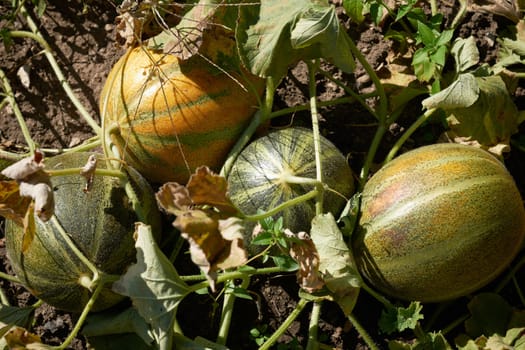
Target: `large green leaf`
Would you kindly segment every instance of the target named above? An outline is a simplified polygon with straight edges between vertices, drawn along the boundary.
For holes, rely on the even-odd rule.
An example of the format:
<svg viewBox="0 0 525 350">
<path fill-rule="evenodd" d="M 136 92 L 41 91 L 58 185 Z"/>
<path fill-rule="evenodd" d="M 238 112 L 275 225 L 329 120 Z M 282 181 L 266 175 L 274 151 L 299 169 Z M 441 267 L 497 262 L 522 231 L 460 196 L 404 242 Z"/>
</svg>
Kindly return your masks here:
<svg viewBox="0 0 525 350">
<path fill-rule="evenodd" d="M 353 310 L 359 294 L 361 280 L 355 265 L 350 251 L 344 240 L 332 213 L 317 215 L 312 221 L 311 236 L 320 257 L 319 270 L 327 287 L 331 292 L 334 299 L 342 309 L 345 315 L 349 315 Z"/>
<path fill-rule="evenodd" d="M 276 81 L 280 80 L 286 73 L 289 67 L 301 59 L 323 58 L 330 59 L 343 70 L 353 71 L 354 62 L 348 46 L 348 36 L 337 20 L 334 9 L 326 1 L 304 0 L 265 0 L 259 5 L 241 6 L 239 20 L 236 32 L 236 37 L 242 62 L 253 74 L 263 77 L 271 76 Z"/>
<path fill-rule="evenodd" d="M 153 237 L 149 226 L 139 223 L 136 228 L 136 237 L 137 260 L 118 281 L 114 283 L 113 288 L 116 292 L 130 297 L 134 306 L 142 317 L 149 323 L 156 341 L 161 349 L 170 349 L 172 341 L 172 327 L 175 321 L 176 309 L 181 300 L 191 291 L 180 278 L 172 264 L 158 247 Z"/>
</svg>

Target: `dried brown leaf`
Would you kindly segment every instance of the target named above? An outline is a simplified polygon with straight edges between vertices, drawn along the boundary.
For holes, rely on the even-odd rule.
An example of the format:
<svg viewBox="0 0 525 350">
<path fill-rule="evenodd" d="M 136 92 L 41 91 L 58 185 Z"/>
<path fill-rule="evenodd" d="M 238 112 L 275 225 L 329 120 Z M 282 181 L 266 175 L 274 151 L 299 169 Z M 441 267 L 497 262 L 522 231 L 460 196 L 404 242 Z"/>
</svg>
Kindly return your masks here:
<svg viewBox="0 0 525 350">
<path fill-rule="evenodd" d="M 53 190 L 49 174 L 44 171 L 43 155 L 40 151 L 36 150 L 33 156 L 25 158 L 11 165 L 3 170 L 1 174 L 17 181 L 19 185 L 19 195 L 22 197 L 29 197 L 33 199 L 35 203 L 35 210 L 37 214 L 42 221 L 46 221 L 50 219 L 54 212 L 54 199 Z"/>
<path fill-rule="evenodd" d="M 19 185 L 16 181 L 13 180 L 9 181 L 0 181 L 0 215 L 12 221 L 18 225 L 23 227 L 23 221 L 29 206 L 31 199 L 27 197 L 22 197 L 19 192 Z"/>
<path fill-rule="evenodd" d="M 34 239 L 36 232 L 36 228 L 34 216 L 34 202 L 31 202 L 28 208 L 25 216 L 23 222 L 23 226 L 24 230 L 22 246 L 22 253 L 25 253 L 32 243 Z"/>
<path fill-rule="evenodd" d="M 512 21 L 516 23 L 520 20 L 519 5 L 518 0 L 470 0 L 468 4 L 468 10 L 475 12 L 479 12 L 479 11 L 491 14 L 494 14 L 505 17 Z"/>
<path fill-rule="evenodd" d="M 304 290 L 310 293 L 320 289 L 325 285 L 319 274 L 319 255 L 315 246 L 311 238 L 306 232 L 301 232 L 295 234 L 286 228 L 285 233 L 288 236 L 294 236 L 299 239 L 299 241 L 291 245 L 289 253 L 292 258 L 299 264 L 299 269 L 297 273 L 297 276 L 299 283 Z"/>
<path fill-rule="evenodd" d="M 166 212 L 170 214 L 177 215 L 183 211 L 191 207 L 193 203 L 191 199 L 187 188 L 184 186 L 174 182 L 168 182 L 163 185 L 156 194 L 156 199 L 160 207 Z"/>
<path fill-rule="evenodd" d="M 214 173 L 207 167 L 203 166 L 198 168 L 195 173 L 191 176 L 187 185 L 188 191 L 192 201 L 195 205 L 204 205 L 211 206 L 217 209 L 225 216 L 235 216 L 238 212 L 236 208 L 230 200 L 227 195 L 228 186 L 225 178 Z"/>
<path fill-rule="evenodd" d="M 240 266 L 247 261 L 247 254 L 243 246 L 243 240 L 241 220 L 233 217 L 225 220 L 219 220 L 217 214 L 211 211 L 197 210 L 188 210 L 177 217 L 173 224 L 182 232 L 181 236 L 189 242 L 192 261 L 197 265 L 206 276 L 210 284 L 211 289 L 215 291 L 215 286 L 216 274 L 218 270 Z"/>
<path fill-rule="evenodd" d="M 40 171 L 44 169 L 43 158 L 43 154 L 38 150 L 36 150 L 33 156 L 27 157 L 5 168 L 1 173 L 3 175 L 7 177 L 18 181 L 22 181 L 33 174 Z"/>
<path fill-rule="evenodd" d="M 79 174 L 85 178 L 86 178 L 86 184 L 83 190 L 86 193 L 90 192 L 94 179 L 95 173 L 97 166 L 97 160 L 96 156 L 94 154 L 90 155 L 86 163 L 82 168 Z"/>
<path fill-rule="evenodd" d="M 17 349 L 38 348 L 36 347 L 30 347 L 38 344 L 42 345 L 42 349 L 44 347 L 39 336 L 30 332 L 24 328 L 18 326 L 14 326 L 3 336 L 6 342 L 9 349 Z"/>
</svg>

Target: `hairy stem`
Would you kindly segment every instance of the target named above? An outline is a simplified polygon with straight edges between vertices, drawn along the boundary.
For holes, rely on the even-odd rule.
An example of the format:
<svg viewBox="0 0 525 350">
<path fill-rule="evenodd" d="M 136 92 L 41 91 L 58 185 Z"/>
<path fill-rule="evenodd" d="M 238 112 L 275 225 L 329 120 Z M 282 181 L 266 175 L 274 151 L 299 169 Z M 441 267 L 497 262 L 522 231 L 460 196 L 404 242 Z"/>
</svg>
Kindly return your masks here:
<svg viewBox="0 0 525 350">
<path fill-rule="evenodd" d="M 319 65 L 319 60 L 308 61 L 307 65 L 309 74 L 309 89 L 310 109 L 312 125 L 312 129 L 314 142 L 314 148 L 316 171 L 316 178 L 319 184 L 316 187 L 318 191 L 315 206 L 317 215 L 323 213 L 323 189 L 322 185 L 323 181 L 322 170 L 320 137 L 319 122 L 317 103 L 316 80 L 316 75 Z"/>
<path fill-rule="evenodd" d="M 11 86 L 7 77 L 2 69 L 0 69 L 0 79 L 2 83 L 3 88 L 5 92 L 6 99 L 8 100 L 11 107 L 20 127 L 25 140 L 29 148 L 31 154 L 33 154 L 36 148 L 34 142 L 31 137 L 29 130 L 23 116 L 15 99 Z"/>
<path fill-rule="evenodd" d="M 14 37 L 28 37 L 33 39 L 39 43 L 43 47 L 45 55 L 62 87 L 77 110 L 86 122 L 87 122 L 97 135 L 100 135 L 100 127 L 87 111 L 81 102 L 80 102 L 70 86 L 65 77 L 53 54 L 52 50 L 48 43 L 44 39 L 37 26 L 23 5 L 20 9 L 20 13 L 26 21 L 32 32 L 30 33 L 23 31 L 12 31 L 11 34 Z"/>
<path fill-rule="evenodd" d="M 293 322 L 299 315 L 303 310 L 309 301 L 305 299 L 301 298 L 298 302 L 295 308 L 286 319 L 279 327 L 259 348 L 259 350 L 265 350 L 270 349 L 280 336 L 286 332 Z"/>
<path fill-rule="evenodd" d="M 322 300 L 313 302 L 312 310 L 310 317 L 308 337 L 308 341 L 307 343 L 306 350 L 317 350 L 319 347 L 318 339 L 319 323 L 320 316 L 322 303 Z"/>
<path fill-rule="evenodd" d="M 363 339 L 371 350 L 379 350 L 379 348 L 372 338 L 366 330 L 352 314 L 348 314 L 347 317 L 354 327 L 358 332 Z"/>
<path fill-rule="evenodd" d="M 393 159 L 394 157 L 406 140 L 431 116 L 436 110 L 435 108 L 428 110 L 415 121 L 396 142 L 391 149 L 384 161 L 386 163 Z"/>
</svg>

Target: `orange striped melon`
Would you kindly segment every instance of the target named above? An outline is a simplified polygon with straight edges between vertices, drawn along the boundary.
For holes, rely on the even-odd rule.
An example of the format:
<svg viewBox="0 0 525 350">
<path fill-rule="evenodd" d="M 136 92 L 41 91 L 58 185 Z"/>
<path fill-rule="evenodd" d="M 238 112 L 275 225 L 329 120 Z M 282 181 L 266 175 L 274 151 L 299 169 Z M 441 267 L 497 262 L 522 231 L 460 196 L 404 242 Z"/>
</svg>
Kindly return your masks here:
<svg viewBox="0 0 525 350">
<path fill-rule="evenodd" d="M 142 46 L 130 49 L 115 65 L 108 77 L 101 95 L 100 104 L 106 153 L 112 145 L 119 157 L 134 167 L 150 181 L 160 183 L 170 181 L 185 183 L 196 167 L 206 165 L 216 171 L 221 167 L 228 153 L 256 110 L 263 86 L 263 81 L 246 73 L 241 74 L 239 69 L 235 70 L 234 41 L 227 36 L 203 42 L 203 52 L 212 52 L 214 63 L 198 54 L 183 62 L 174 56 Z"/>
</svg>

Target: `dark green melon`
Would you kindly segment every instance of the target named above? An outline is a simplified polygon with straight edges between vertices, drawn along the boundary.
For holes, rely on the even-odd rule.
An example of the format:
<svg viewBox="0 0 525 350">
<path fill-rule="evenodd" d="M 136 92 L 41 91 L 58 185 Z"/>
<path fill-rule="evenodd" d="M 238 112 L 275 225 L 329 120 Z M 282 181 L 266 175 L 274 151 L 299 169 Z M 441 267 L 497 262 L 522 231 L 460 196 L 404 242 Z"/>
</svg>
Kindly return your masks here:
<svg viewBox="0 0 525 350">
<path fill-rule="evenodd" d="M 455 144 L 437 144 L 416 149 L 402 155 L 385 165 L 367 182 L 362 193 L 361 215 L 358 232 L 354 236 L 354 254 L 360 271 L 375 287 L 384 293 L 401 299 L 428 302 L 447 300 L 470 293 L 487 284 L 507 268 L 520 249 L 525 233 L 525 212 L 520 194 L 512 177 L 500 161 L 487 152 L 477 148 Z"/>
<path fill-rule="evenodd" d="M 23 229 L 12 222 L 7 222 L 6 235 L 6 246 L 8 255 L 14 271 L 28 290 L 37 297 L 58 308 L 75 312 L 82 311 L 92 292 L 80 284 L 80 278 L 92 278 L 92 273 L 88 268 L 77 256 L 62 237 L 59 230 L 63 229 L 82 253 L 103 273 L 121 275 L 135 259 L 136 253 L 133 240 L 134 224 L 138 219 L 137 215 L 120 180 L 116 177 L 96 176 L 90 192 L 84 193 L 85 179 L 79 175 L 52 176 L 55 200 L 55 217 L 44 223 L 35 216 L 36 228 L 36 235 L 28 250 L 22 253 Z M 46 169 L 63 169 L 81 167 L 86 163 L 90 153 L 71 153 L 45 159 Z M 137 172 L 130 169 L 128 176 L 139 198 L 145 203 L 153 203 L 154 197 L 153 192 Z M 111 284 L 101 292 L 93 310 L 98 311 L 118 303 L 123 297 L 111 291 Z M 156 207 L 145 209 L 148 222 L 157 230 L 159 217 Z M 99 169 L 105 167 L 104 161 L 98 160 Z"/>
<path fill-rule="evenodd" d="M 313 185 L 305 185 L 293 184 L 283 181 L 283 175 L 289 174 L 300 177 L 316 179 L 316 171 L 313 134 L 311 130 L 297 127 L 292 127 L 272 132 L 254 141 L 245 148 L 234 163 L 228 176 L 229 194 L 234 204 L 246 214 L 256 214 L 259 210 L 267 211 L 286 201 L 304 194 L 313 189 Z M 342 209 L 354 190 L 352 171 L 349 167 L 346 158 L 329 140 L 321 136 L 321 146 L 323 181 L 328 189 L 324 193 L 324 210 L 337 215 Z M 310 200 L 304 203 L 289 208 L 277 215 L 283 217 L 284 226 L 296 232 L 301 231 L 309 231 L 311 221 L 315 215 L 315 200 Z"/>
</svg>

